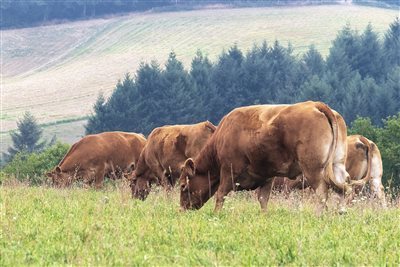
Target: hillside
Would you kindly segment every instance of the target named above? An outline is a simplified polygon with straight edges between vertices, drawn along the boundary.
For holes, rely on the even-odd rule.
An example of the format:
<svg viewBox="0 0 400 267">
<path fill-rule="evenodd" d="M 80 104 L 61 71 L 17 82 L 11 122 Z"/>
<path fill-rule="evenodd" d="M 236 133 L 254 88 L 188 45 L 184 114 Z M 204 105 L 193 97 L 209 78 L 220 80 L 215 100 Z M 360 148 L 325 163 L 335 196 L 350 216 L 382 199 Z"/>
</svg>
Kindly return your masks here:
<svg viewBox="0 0 400 267">
<path fill-rule="evenodd" d="M 189 68 L 190 61 L 197 49 L 201 49 L 212 59 L 216 58 L 221 51 L 236 43 L 243 49 L 250 48 L 254 42 L 272 42 L 277 39 L 284 43 L 291 42 L 297 54 L 304 52 L 310 44 L 314 44 L 324 55 L 328 54 L 330 43 L 337 33 L 346 23 L 359 30 L 363 30 L 370 21 L 377 32 L 384 32 L 397 15 L 397 11 L 370 7 L 336 5 L 331 6 L 255 8 L 204 10 L 181 12 L 132 14 L 128 16 L 24 29 L 2 31 L 2 109 L 1 120 L 3 133 L 14 128 L 16 120 L 24 111 L 29 110 L 43 123 L 55 122 L 67 119 L 79 119 L 89 114 L 99 91 L 110 93 L 118 80 L 127 72 L 134 73 L 141 61 L 157 60 L 162 64 L 172 49 Z M 83 133 L 82 120 L 77 128 L 77 122 L 57 124 L 46 128 L 47 135 L 58 130 L 57 136 L 63 140 L 71 142 Z M 2 150 L 6 146 L 8 137 L 3 135 Z"/>
</svg>

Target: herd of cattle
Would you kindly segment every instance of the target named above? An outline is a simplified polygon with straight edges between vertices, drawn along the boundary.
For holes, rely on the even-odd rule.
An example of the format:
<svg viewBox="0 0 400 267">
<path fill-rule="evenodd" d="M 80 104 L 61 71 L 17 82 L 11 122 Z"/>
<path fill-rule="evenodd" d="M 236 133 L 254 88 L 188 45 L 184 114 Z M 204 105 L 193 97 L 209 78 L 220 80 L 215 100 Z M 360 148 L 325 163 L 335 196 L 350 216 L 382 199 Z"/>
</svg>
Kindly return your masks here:
<svg viewBox="0 0 400 267">
<path fill-rule="evenodd" d="M 215 208 L 216 212 L 222 208 L 225 196 L 232 190 L 256 190 L 262 211 L 266 209 L 272 187 L 286 191 L 308 186 L 314 189 L 319 199 L 318 212 L 325 209 L 328 196 L 328 189 L 332 188 L 332 195 L 338 201 L 339 211 L 343 211 L 345 202 L 350 199 L 369 182 L 371 193 L 385 206 L 385 197 L 381 181 L 382 173 L 382 162 L 378 147 L 371 141 L 360 135 L 347 136 L 347 130 L 345 122 L 341 115 L 323 103 L 310 101 L 290 105 L 259 105 L 236 108 L 225 116 L 216 127 L 208 121 L 190 125 L 179 125 L 158 127 L 151 132 L 147 139 L 142 134 L 119 132 L 108 132 L 86 136 L 72 146 L 59 164 L 48 175 L 56 186 L 66 186 L 79 179 L 98 188 L 102 186 L 104 177 L 119 178 L 124 177 L 129 179 L 133 197 L 145 200 L 153 185 L 160 185 L 169 190 L 178 183 L 180 190 L 180 201 L 181 209 L 199 209 L 215 194 L 216 203 Z"/>
</svg>

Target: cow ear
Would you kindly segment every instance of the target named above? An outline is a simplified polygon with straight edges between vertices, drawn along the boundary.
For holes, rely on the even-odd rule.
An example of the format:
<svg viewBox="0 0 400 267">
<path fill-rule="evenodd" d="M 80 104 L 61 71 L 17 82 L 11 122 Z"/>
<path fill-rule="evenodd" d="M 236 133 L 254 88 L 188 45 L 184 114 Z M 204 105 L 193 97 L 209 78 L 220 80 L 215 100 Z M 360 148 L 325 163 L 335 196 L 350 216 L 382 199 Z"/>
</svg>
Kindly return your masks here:
<svg viewBox="0 0 400 267">
<path fill-rule="evenodd" d="M 63 171 L 61 169 L 58 165 L 55 169 L 55 171 L 59 174 Z"/>
<path fill-rule="evenodd" d="M 195 164 L 192 158 L 188 158 L 185 162 L 184 167 L 185 170 L 187 171 L 188 175 L 193 176 L 195 173 Z"/>
<path fill-rule="evenodd" d="M 136 167 L 135 164 L 136 163 L 131 163 L 130 167 L 129 168 L 129 172 L 130 172 L 134 171 Z"/>
<path fill-rule="evenodd" d="M 365 150 L 365 146 L 362 142 L 358 141 L 355 143 L 355 145 L 357 149 L 361 149 Z"/>
<path fill-rule="evenodd" d="M 216 129 L 216 125 L 215 127 L 211 122 L 207 120 L 205 123 L 206 128 L 207 128 L 213 133 L 214 133 Z"/>
</svg>

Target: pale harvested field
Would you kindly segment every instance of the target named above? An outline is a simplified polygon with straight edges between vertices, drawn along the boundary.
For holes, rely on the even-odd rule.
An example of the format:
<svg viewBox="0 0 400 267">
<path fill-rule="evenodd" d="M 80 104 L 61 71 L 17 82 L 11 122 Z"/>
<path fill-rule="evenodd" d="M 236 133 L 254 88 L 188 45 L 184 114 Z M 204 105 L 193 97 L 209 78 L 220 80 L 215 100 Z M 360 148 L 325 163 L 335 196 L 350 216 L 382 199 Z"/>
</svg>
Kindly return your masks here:
<svg viewBox="0 0 400 267">
<path fill-rule="evenodd" d="M 213 60 L 225 49 L 236 43 L 243 50 L 250 49 L 254 42 L 259 43 L 265 40 L 271 44 L 276 38 L 286 45 L 289 41 L 293 44 L 296 55 L 304 52 L 310 44 L 314 44 L 324 55 L 328 53 L 331 41 L 346 23 L 362 31 L 370 21 L 376 31 L 383 33 L 399 12 L 394 10 L 355 6 L 315 6 L 313 7 L 285 7 L 203 10 L 184 12 L 154 13 L 132 14 L 128 16 L 25 29 L 1 31 L 2 81 L 2 112 L 1 116 L 2 132 L 15 128 L 17 119 L 24 111 L 29 110 L 43 123 L 81 117 L 89 114 L 100 90 L 108 94 L 113 90 L 117 81 L 127 72 L 134 73 L 141 61 L 157 60 L 163 64 L 172 49 L 188 68 L 196 50 L 200 49 Z M 81 126 L 73 130 L 75 135 L 83 134 Z M 69 124 L 62 124 L 67 130 Z"/>
<path fill-rule="evenodd" d="M 43 126 L 43 139 L 49 141 L 50 141 L 55 134 L 57 140 L 70 144 L 74 143 L 80 139 L 84 136 L 84 130 L 85 132 L 84 125 L 86 124 L 86 120 L 84 118 L 83 120 L 73 121 L 74 122 L 59 123 L 52 125 L 47 126 Z M 0 134 L 0 153 L 6 152 L 8 148 L 12 143 L 11 137 L 8 131 Z"/>
</svg>

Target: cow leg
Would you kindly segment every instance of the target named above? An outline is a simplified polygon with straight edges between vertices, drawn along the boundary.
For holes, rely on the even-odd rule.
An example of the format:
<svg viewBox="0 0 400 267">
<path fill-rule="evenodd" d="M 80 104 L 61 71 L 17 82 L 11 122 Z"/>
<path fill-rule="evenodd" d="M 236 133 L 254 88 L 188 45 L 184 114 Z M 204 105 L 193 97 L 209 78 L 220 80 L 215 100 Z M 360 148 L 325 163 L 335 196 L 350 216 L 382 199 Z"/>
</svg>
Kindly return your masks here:
<svg viewBox="0 0 400 267">
<path fill-rule="evenodd" d="M 94 185 L 96 189 L 101 189 L 103 185 L 104 178 L 105 172 L 104 168 L 100 168 L 102 169 L 98 169 L 95 174 L 94 181 L 95 184 Z"/>
<path fill-rule="evenodd" d="M 347 212 L 346 209 L 344 193 L 333 190 L 332 197 L 337 205 L 337 209 L 339 214 L 345 214 Z"/>
<path fill-rule="evenodd" d="M 384 208 L 388 207 L 387 206 L 385 197 L 384 188 L 380 179 L 379 179 L 374 178 L 370 180 L 370 185 L 373 196 L 378 198 L 379 201 L 381 206 Z"/>
<path fill-rule="evenodd" d="M 266 212 L 269 199 L 273 183 L 274 179 L 275 178 L 273 178 L 269 180 L 261 187 L 259 187 L 258 192 L 258 200 L 259 200 L 262 212 Z"/>
<path fill-rule="evenodd" d="M 220 173 L 220 183 L 218 189 L 216 193 L 216 202 L 214 212 L 219 212 L 222 208 L 224 201 L 226 195 L 233 189 L 234 177 L 232 172 L 229 167 L 228 169 L 222 167 Z"/>
<path fill-rule="evenodd" d="M 314 184 L 311 185 L 314 189 L 316 193 L 318 200 L 317 209 L 316 207 L 316 212 L 318 216 L 321 216 L 323 212 L 327 209 L 328 189 L 328 187 L 326 183 L 322 178 L 321 180 L 317 181 L 317 186 L 313 186 Z"/>
<path fill-rule="evenodd" d="M 302 166 L 303 177 L 307 177 L 307 180 L 310 186 L 314 189 L 318 199 L 318 203 L 316 208 L 316 212 L 318 216 L 322 215 L 323 212 L 327 209 L 328 189 L 328 185 L 325 180 L 325 170 L 320 168 L 312 168 L 308 166 L 304 165 L 306 166 Z"/>
</svg>

